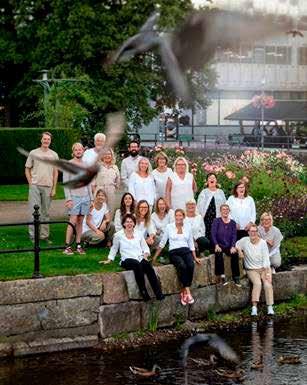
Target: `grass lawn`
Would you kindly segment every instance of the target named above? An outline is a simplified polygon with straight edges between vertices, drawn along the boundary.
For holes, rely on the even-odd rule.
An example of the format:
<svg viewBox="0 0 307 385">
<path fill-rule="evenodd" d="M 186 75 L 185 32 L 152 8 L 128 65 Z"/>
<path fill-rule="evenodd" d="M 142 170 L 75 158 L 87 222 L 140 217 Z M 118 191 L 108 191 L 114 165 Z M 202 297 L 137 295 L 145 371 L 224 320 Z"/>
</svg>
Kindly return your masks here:
<svg viewBox="0 0 307 385">
<path fill-rule="evenodd" d="M 116 271 L 121 271 L 118 257 L 113 264 L 105 265 L 98 264 L 98 261 L 107 257 L 109 248 L 89 248 L 85 255 L 77 255 L 67 256 L 63 254 L 63 250 L 56 250 L 42 251 L 40 254 L 40 271 L 45 276 L 70 275 Z M 5 254 L 0 254 L 0 280 L 11 280 L 25 278 L 31 278 L 34 268 L 34 252 L 25 252 L 27 253 Z M 0 227 L 0 249 L 21 248 L 30 248 L 34 246 L 28 238 L 27 228 L 21 226 L 14 227 Z M 51 233 L 50 238 L 53 243 L 51 246 L 63 245 L 64 241 L 66 225 L 62 224 L 56 224 L 51 226 Z M 48 247 L 45 241 L 41 241 L 41 247 Z"/>
<path fill-rule="evenodd" d="M 27 201 L 28 199 L 28 186 L 27 184 L 24 184 L 20 185 L 1 185 L 0 188 L 0 201 Z M 57 191 L 56 196 L 54 199 L 64 199 L 64 191 L 63 186 L 59 184 L 57 187 Z"/>
</svg>

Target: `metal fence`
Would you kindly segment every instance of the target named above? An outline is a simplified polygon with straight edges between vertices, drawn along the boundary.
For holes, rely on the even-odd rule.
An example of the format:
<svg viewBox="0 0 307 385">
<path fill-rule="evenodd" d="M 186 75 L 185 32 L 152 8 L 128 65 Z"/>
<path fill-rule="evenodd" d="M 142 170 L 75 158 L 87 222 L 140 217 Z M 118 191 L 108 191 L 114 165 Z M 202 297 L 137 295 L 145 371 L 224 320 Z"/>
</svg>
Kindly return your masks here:
<svg viewBox="0 0 307 385">
<path fill-rule="evenodd" d="M 0 224 L 0 227 L 4 227 L 23 226 L 33 225 L 34 231 L 33 248 L 27 248 L 19 249 L 21 248 L 13 249 L 6 249 L 0 250 L 0 254 L 5 254 L 29 252 L 34 252 L 34 271 L 31 278 L 43 278 L 43 276 L 40 272 L 40 252 L 43 251 L 49 250 L 64 249 L 70 246 L 75 242 L 76 236 L 76 229 L 74 225 L 68 221 L 40 221 L 39 205 L 34 205 L 33 220 L 32 222 L 8 223 Z M 73 238 L 69 245 L 42 247 L 40 245 L 40 224 L 59 224 L 64 223 L 71 226 L 73 230 Z"/>
</svg>

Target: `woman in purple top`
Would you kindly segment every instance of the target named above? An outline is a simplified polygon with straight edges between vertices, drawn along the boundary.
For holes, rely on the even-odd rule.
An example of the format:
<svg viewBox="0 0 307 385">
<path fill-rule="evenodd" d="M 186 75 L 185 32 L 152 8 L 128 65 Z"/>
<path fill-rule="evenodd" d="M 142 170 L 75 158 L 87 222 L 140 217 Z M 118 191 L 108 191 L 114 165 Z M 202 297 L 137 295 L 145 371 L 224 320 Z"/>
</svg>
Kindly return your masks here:
<svg viewBox="0 0 307 385">
<path fill-rule="evenodd" d="M 236 224 L 229 216 L 230 212 L 230 208 L 227 204 L 223 204 L 220 206 L 221 218 L 215 218 L 212 224 L 211 230 L 211 234 L 212 242 L 214 246 L 215 256 L 215 275 L 219 277 L 218 280 L 220 283 L 227 284 L 226 278 L 224 272 L 224 265 L 223 252 L 226 255 L 231 257 L 231 264 L 232 276 L 234 281 L 237 286 L 241 286 L 240 283 L 239 257 L 235 246 L 237 238 Z"/>
</svg>

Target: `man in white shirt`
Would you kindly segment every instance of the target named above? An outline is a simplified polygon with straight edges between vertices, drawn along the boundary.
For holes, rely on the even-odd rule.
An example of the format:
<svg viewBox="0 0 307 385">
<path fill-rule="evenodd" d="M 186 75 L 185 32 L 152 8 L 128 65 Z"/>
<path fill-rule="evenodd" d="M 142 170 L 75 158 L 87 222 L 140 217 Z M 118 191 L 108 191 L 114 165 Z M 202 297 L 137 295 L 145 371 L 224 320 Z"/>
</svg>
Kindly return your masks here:
<svg viewBox="0 0 307 385">
<path fill-rule="evenodd" d="M 121 178 L 123 185 L 124 188 L 127 192 L 128 188 L 128 180 L 130 176 L 132 173 L 137 171 L 138 167 L 139 160 L 145 157 L 143 157 L 139 155 L 140 150 L 140 146 L 139 142 L 135 141 L 131 141 L 128 147 L 129 156 L 122 160 L 121 167 Z M 150 165 L 150 172 L 152 170 Z"/>
<path fill-rule="evenodd" d="M 94 164 L 97 160 L 97 155 L 100 150 L 103 146 L 105 144 L 106 138 L 105 134 L 101 133 L 96 133 L 94 137 L 94 143 L 95 147 L 90 149 L 87 149 L 84 153 L 83 158 L 82 156 L 82 161 L 88 165 L 90 165 Z"/>
</svg>

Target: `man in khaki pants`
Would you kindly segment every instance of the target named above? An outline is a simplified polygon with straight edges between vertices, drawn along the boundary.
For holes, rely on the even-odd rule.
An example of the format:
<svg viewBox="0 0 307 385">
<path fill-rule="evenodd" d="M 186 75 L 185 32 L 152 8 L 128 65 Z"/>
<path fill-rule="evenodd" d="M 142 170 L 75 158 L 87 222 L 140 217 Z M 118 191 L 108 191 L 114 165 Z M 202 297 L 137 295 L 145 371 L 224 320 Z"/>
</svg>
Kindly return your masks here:
<svg viewBox="0 0 307 385">
<path fill-rule="evenodd" d="M 35 204 L 39 205 L 40 209 L 40 221 L 49 221 L 49 210 L 51 202 L 51 198 L 55 195 L 58 176 L 58 172 L 57 168 L 42 162 L 32 157 L 33 155 L 40 158 L 58 159 L 58 154 L 49 148 L 52 138 L 52 134 L 48 132 L 43 132 L 41 139 L 41 145 L 39 148 L 35 149 L 30 152 L 25 165 L 25 173 L 29 186 L 29 207 L 31 215 Z M 49 225 L 45 224 L 40 227 L 40 239 L 49 241 Z M 29 236 L 32 241 L 34 238 L 34 230 L 33 226 L 29 226 Z"/>
</svg>

